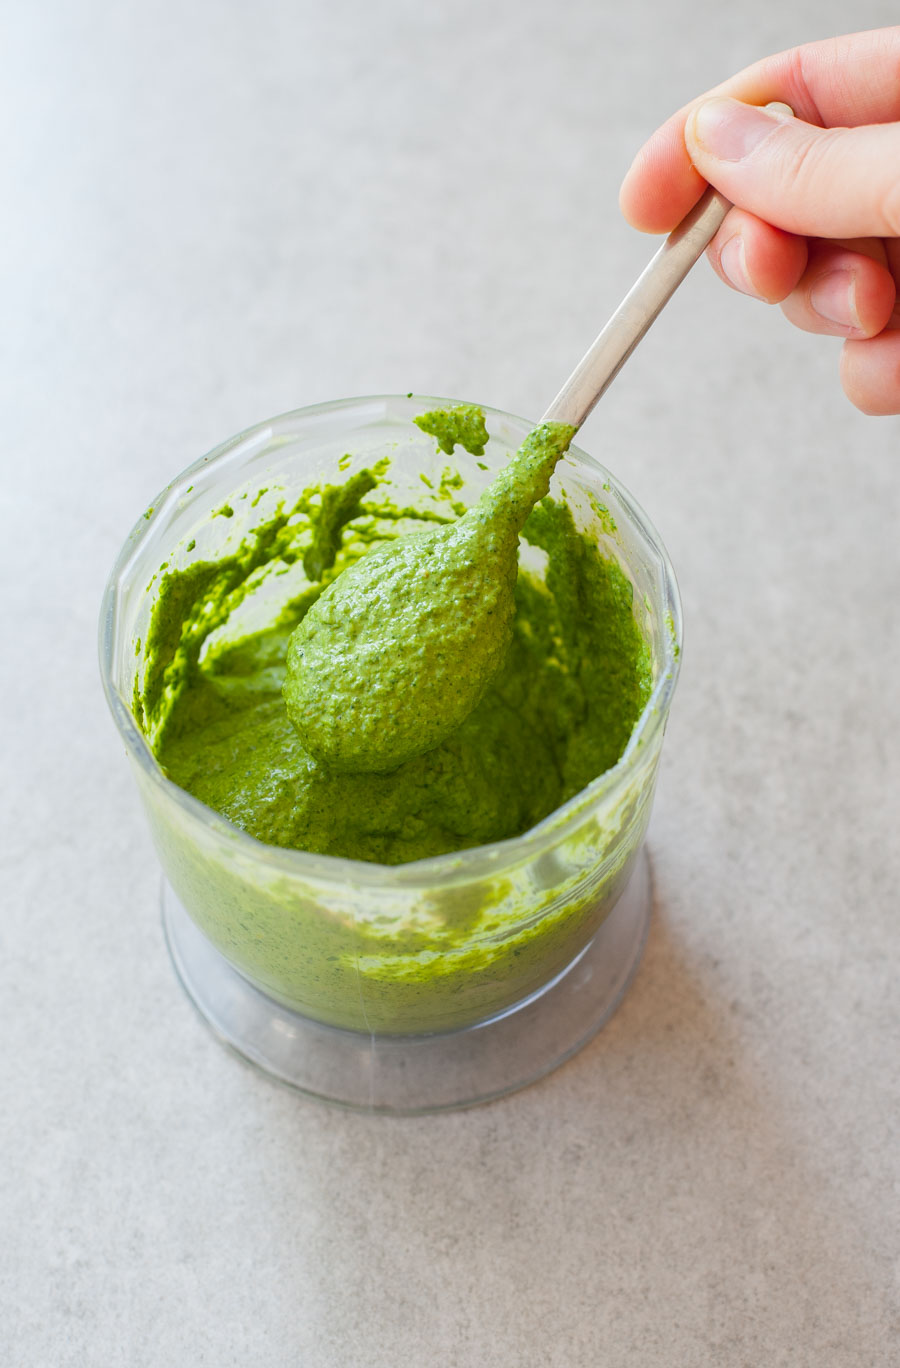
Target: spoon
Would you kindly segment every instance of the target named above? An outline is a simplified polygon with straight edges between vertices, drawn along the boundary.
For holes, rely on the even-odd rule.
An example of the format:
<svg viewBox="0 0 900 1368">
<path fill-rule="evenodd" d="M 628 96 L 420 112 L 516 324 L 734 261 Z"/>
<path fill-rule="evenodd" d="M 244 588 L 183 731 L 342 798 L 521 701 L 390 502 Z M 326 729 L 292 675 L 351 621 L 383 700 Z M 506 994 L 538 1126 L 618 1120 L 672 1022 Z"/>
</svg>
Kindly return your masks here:
<svg viewBox="0 0 900 1368">
<path fill-rule="evenodd" d="M 519 534 L 534 505 L 546 495 L 555 466 L 576 432 L 717 231 L 731 205 L 720 193 L 710 187 L 660 248 L 511 462 L 500 472 L 475 505 L 453 523 L 406 536 L 373 551 L 342 572 L 315 602 L 290 637 L 284 695 L 287 711 L 307 752 L 318 763 L 336 772 L 377 773 L 394 769 L 446 741 L 473 711 L 503 663 L 512 634 Z"/>
</svg>

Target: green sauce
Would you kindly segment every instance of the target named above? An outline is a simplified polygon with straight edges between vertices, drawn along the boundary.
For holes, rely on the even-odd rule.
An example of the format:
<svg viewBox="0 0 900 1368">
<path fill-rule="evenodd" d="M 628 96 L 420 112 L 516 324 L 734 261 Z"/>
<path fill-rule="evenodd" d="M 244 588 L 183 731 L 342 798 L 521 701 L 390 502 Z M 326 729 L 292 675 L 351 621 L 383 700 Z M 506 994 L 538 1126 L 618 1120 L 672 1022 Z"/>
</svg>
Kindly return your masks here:
<svg viewBox="0 0 900 1368">
<path fill-rule="evenodd" d="M 293 634 L 287 651 L 284 696 L 288 714 L 306 751 L 331 772 L 355 774 L 390 771 L 450 739 L 467 720 L 507 658 L 515 615 L 518 537 L 532 508 L 548 492 L 550 476 L 576 429 L 562 424 L 543 424 L 531 432 L 517 454 L 471 509 L 449 526 L 428 529 L 376 550 L 345 571 L 316 601 Z M 459 440 L 477 455 L 485 423 L 478 409 L 481 431 L 472 432 L 472 406 L 424 415 L 419 424 L 440 433 L 444 450 Z"/>
<path fill-rule="evenodd" d="M 567 506 L 546 495 L 551 472 L 572 431 L 539 428 L 476 504 L 460 517 L 393 504 L 386 463 L 302 494 L 256 526 L 229 552 L 159 575 L 134 701 L 134 713 L 168 777 L 250 835 L 271 845 L 392 865 L 484 845 L 525 832 L 618 762 L 652 687 L 649 648 L 634 616 L 632 584 L 617 562 L 579 531 Z M 348 927 L 344 914 L 255 886 L 239 894 L 233 878 L 169 827 L 156 832 L 177 890 L 209 936 L 267 990 L 320 1019 L 354 1027 L 406 1031 L 458 1026 L 518 997 L 571 958 L 624 877 L 634 844 L 582 895 L 570 893 L 511 938 L 508 902 L 522 896 L 501 885 L 476 906 L 448 888 L 427 918 L 432 932 L 391 924 Z M 407 586 L 411 652 L 457 633 L 481 596 L 493 595 L 493 630 L 465 663 L 465 682 L 426 651 L 421 669 L 436 682 L 421 718 L 418 750 L 388 767 L 354 772 L 316 761 L 291 719 L 291 657 L 299 630 L 328 599 L 329 586 L 345 583 L 368 562 L 403 560 L 404 547 L 439 544 L 454 587 Z M 637 840 L 650 807 L 651 784 L 620 818 Z M 356 677 L 376 697 L 378 662 L 373 654 Z M 457 693 L 475 700 L 456 710 Z M 455 597 L 460 586 L 476 597 Z"/>
<path fill-rule="evenodd" d="M 436 437 L 439 449 L 451 456 L 458 444 L 474 455 L 482 455 L 489 438 L 482 409 L 475 405 L 457 405 L 447 410 L 432 410 L 416 417 L 413 422 L 424 432 Z"/>
</svg>

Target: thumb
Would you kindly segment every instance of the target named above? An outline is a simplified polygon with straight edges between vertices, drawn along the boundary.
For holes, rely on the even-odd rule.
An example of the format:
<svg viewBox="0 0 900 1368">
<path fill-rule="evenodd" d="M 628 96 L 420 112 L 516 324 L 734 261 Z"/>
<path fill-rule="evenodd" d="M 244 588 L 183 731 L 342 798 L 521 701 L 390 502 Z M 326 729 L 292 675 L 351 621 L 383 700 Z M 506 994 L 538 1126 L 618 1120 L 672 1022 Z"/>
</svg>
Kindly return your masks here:
<svg viewBox="0 0 900 1368">
<path fill-rule="evenodd" d="M 697 105 L 685 125 L 685 143 L 691 160 L 702 175 L 736 205 L 785 230 L 807 236 L 843 238 L 900 236 L 900 124 L 880 124 L 848 128 L 822 129 L 786 115 L 719 96 Z"/>
</svg>

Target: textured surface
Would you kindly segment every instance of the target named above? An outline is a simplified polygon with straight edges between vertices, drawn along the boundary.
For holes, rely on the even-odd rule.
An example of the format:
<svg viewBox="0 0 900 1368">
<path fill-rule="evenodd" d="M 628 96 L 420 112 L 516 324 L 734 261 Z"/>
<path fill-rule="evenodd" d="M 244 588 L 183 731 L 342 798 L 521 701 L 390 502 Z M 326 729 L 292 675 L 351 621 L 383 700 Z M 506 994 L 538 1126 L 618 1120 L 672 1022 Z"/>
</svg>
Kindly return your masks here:
<svg viewBox="0 0 900 1368">
<path fill-rule="evenodd" d="M 839 0 L 791 0 L 754 14 L 700 0 L 605 5 L 583 0 L 411 0 L 122 5 L 12 6 L 4 42 L 2 324 L 3 841 L 0 1316 L 6 1365 L 53 1368 L 98 1364 L 508 1368 L 633 1363 L 645 1368 L 895 1363 L 900 1295 L 900 1014 L 897 981 L 900 864 L 899 420 L 865 420 L 838 391 L 835 344 L 790 332 L 776 310 L 730 296 L 701 265 L 611 389 L 580 439 L 631 488 L 663 532 L 682 582 L 688 640 L 651 834 L 658 906 L 644 963 L 621 1010 L 594 1044 L 545 1082 L 492 1106 L 434 1119 L 389 1122 L 319 1108 L 278 1089 L 221 1050 L 179 993 L 160 942 L 156 862 L 97 679 L 93 632 L 103 581 L 127 529 L 168 477 L 227 435 L 271 413 L 340 395 L 405 390 L 466 397 L 537 417 L 651 250 L 616 213 L 617 183 L 642 135 L 683 99 L 761 54 L 850 23 Z M 895 19 L 888 0 L 859 0 L 851 21 L 863 28 Z"/>
</svg>

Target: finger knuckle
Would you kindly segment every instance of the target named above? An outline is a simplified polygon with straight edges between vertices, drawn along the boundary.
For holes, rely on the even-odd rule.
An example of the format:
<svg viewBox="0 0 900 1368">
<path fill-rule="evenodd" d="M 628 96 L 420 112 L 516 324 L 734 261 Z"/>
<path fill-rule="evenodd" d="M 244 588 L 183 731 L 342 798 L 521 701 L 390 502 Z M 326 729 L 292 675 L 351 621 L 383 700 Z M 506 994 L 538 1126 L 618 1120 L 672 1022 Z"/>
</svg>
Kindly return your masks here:
<svg viewBox="0 0 900 1368">
<path fill-rule="evenodd" d="M 826 168 L 834 146 L 834 141 L 829 135 L 831 130 L 824 130 L 818 137 L 806 139 L 786 138 L 783 153 L 783 163 L 782 168 L 785 178 L 793 187 L 795 191 L 802 195 L 806 189 L 812 188 L 814 182 L 818 181 Z"/>
<path fill-rule="evenodd" d="M 900 237 L 900 172 L 898 172 L 886 187 L 883 198 L 882 211 L 885 227 L 885 235 L 893 237 Z"/>
</svg>

